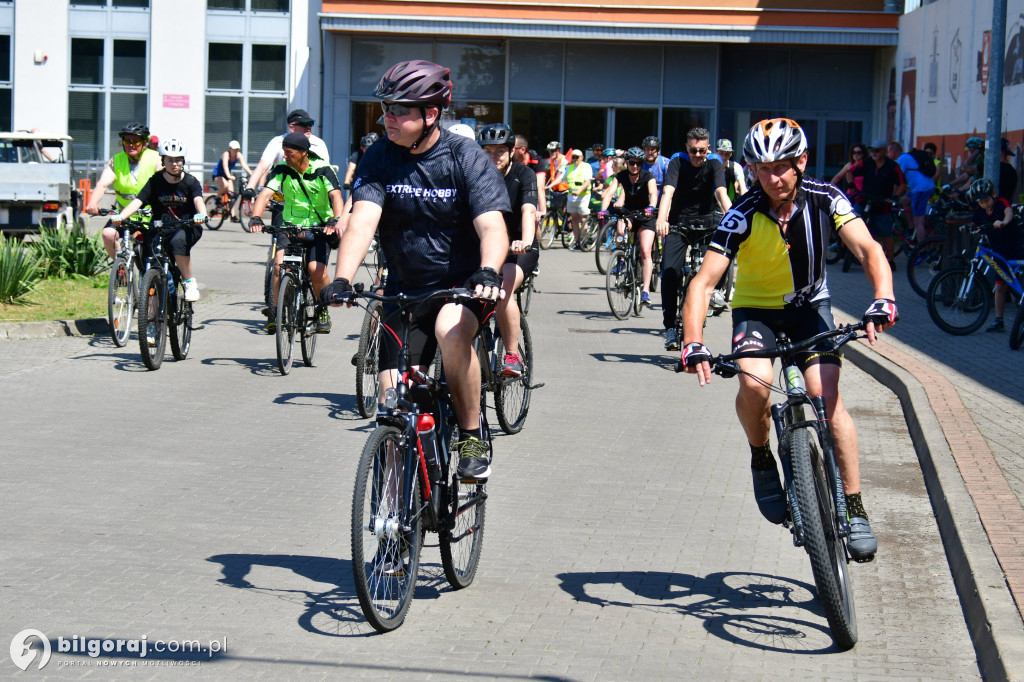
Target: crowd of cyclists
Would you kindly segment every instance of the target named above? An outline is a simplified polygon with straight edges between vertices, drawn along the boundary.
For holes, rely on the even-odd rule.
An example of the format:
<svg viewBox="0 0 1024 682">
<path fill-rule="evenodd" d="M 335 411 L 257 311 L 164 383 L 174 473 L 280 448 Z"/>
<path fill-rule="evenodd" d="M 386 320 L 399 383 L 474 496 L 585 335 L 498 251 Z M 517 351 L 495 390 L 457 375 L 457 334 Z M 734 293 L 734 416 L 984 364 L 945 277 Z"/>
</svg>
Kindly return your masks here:
<svg viewBox="0 0 1024 682">
<path fill-rule="evenodd" d="M 549 209 L 565 206 L 576 245 L 592 211 L 600 221 L 614 211 L 643 215 L 621 228 L 634 230 L 642 256 L 641 306 L 651 307 L 652 249 L 660 241 L 664 344 L 704 386 L 712 375 L 703 330 L 708 310 L 728 307 L 721 284 L 734 268 L 732 351 L 770 347 L 781 332 L 795 342 L 835 327 L 824 257 L 834 234 L 862 265 L 874 295 L 864 314 L 870 343 L 898 319 L 892 280 L 892 209 L 903 203 L 920 238 L 926 233 L 924 214 L 939 189 L 940 165 L 932 149 L 904 151 L 881 140 L 852 146 L 849 162 L 829 182 L 806 175 L 808 141 L 799 123 L 783 117 L 760 121 L 745 136 L 736 162 L 731 139 L 713 141 L 708 130 L 697 126 L 687 132 L 685 148 L 667 158 L 653 134 L 626 149 L 564 150 L 558 141 L 549 142 L 545 160 L 503 122 L 463 131 L 440 125 L 453 93 L 449 68 L 415 59 L 396 64 L 385 72 L 372 96 L 380 101 L 382 134 L 367 132 L 339 180 L 323 140 L 312 134 L 314 120 L 301 108 L 288 113 L 288 132 L 272 139 L 252 170 L 232 140 L 213 173 L 218 195 L 228 192 L 238 166 L 250 175 L 244 194 L 256 201 L 248 229 L 257 233 L 266 228 L 262 216 L 275 195 L 284 198 L 274 224 L 323 227 L 310 245 L 309 276 L 319 300 L 337 306 L 349 302 L 357 272 L 375 239 L 389 270 L 383 293 L 415 295 L 442 288 L 465 287 L 476 296 L 473 304 L 444 303 L 421 311 L 410 321 L 409 356 L 414 366 L 425 371 L 439 349 L 458 419 L 458 476 L 485 481 L 492 473 L 480 413 L 481 367 L 471 344 L 485 318 L 494 312 L 506 350 L 501 366 L 503 376 L 521 376 L 524 360 L 517 355 L 520 314 L 514 292 L 539 265 L 538 226 Z M 187 301 L 200 299 L 189 255 L 202 236 L 205 215 L 201 182 L 184 171 L 185 144 L 173 137 L 148 150 L 149 130 L 141 123 L 128 123 L 120 133 L 123 149 L 106 164 L 84 213 L 97 216 L 104 191 L 113 187 L 118 212 L 102 232 L 104 247 L 113 259 L 122 222 L 147 205 L 154 216 L 193 217 L 169 240 L 182 275 Z M 805 352 L 802 367 L 809 393 L 825 397 L 850 514 L 849 552 L 855 560 L 870 560 L 878 549 L 861 494 L 856 429 L 838 391 L 843 357 L 825 342 Z M 786 521 L 787 505 L 769 435 L 770 360 L 745 359 L 736 402 L 737 416 L 749 443 L 753 489 L 760 512 L 773 524 Z M 964 171 L 949 184 L 966 192 L 975 207 L 975 219 L 993 231 L 995 248 L 1016 257 L 1021 233 L 1002 189 L 982 177 L 978 138 L 970 138 Z M 684 298 L 682 339 L 677 334 L 677 306 L 688 244 L 673 227 L 700 226 L 711 234 L 704 259 Z M 399 349 L 395 338 L 386 334 L 380 346 L 380 396 L 396 384 Z M 397 307 L 384 305 L 383 321 L 394 330 L 404 324 Z M 317 322 L 317 333 L 330 333 L 332 320 L 324 307 Z M 997 293 L 995 330 L 1003 329 L 1002 287 Z M 272 287 L 275 299 L 284 244 L 279 245 Z M 332 250 L 338 254 L 333 279 L 327 272 Z M 268 309 L 267 331 L 276 328 L 273 304 Z M 1003 140 L 1004 160 L 1013 153 Z"/>
</svg>

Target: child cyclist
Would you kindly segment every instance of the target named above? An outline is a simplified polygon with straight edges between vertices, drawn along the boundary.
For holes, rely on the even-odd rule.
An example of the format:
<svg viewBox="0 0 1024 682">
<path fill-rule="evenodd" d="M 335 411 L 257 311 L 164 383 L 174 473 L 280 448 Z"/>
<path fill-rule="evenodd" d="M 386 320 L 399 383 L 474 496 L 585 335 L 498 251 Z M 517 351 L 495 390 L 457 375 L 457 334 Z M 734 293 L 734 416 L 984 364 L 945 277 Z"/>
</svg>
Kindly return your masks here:
<svg viewBox="0 0 1024 682">
<path fill-rule="evenodd" d="M 972 183 L 969 190 L 969 198 L 974 205 L 973 224 L 983 227 L 989 239 L 991 249 L 1009 261 L 1021 257 L 1021 232 L 1009 203 L 1003 197 L 997 197 L 994 183 L 986 178 L 979 178 Z M 996 280 L 994 301 L 995 309 L 995 318 L 992 324 L 986 328 L 986 332 L 1001 332 L 1005 330 L 1003 315 L 1008 286 L 1001 278 Z"/>
</svg>

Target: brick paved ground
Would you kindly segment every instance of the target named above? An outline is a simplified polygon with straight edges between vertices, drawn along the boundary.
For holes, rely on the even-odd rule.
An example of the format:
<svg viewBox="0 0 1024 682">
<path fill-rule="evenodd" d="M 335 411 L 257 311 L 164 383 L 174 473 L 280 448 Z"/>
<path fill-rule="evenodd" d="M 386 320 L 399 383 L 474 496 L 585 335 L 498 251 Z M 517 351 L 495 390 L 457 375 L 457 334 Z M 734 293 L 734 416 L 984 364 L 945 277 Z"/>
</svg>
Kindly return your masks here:
<svg viewBox="0 0 1024 682">
<path fill-rule="evenodd" d="M 541 381 L 524 433 L 499 439 L 481 568 L 473 587 L 455 594 L 445 585 L 436 548 L 427 546 L 416 599 L 403 629 L 378 637 L 364 624 L 352 589 L 348 544 L 351 480 L 370 425 L 354 416 L 351 357 L 359 316 L 336 311 L 334 332 L 321 343 L 318 366 L 277 375 L 271 339 L 259 333 L 262 317 L 256 312 L 263 241 L 228 226 L 205 237 L 196 252 L 197 273 L 205 288 L 191 358 L 147 373 L 133 344 L 118 350 L 104 338 L 63 338 L 0 343 L 0 404 L 6 428 L 4 477 L 0 478 L 2 642 L 26 627 L 64 638 L 227 639 L 227 651 L 195 668 L 101 668 L 87 656 L 59 653 L 42 673 L 51 678 L 318 678 L 441 679 L 541 677 L 574 680 L 669 679 L 977 679 L 979 670 L 897 398 L 853 366 L 844 371 L 844 397 L 860 428 L 866 501 L 882 546 L 876 563 L 853 566 L 861 640 L 854 652 L 836 652 L 815 599 L 807 560 L 784 530 L 761 520 L 751 497 L 744 442 L 732 413 L 733 382 L 720 379 L 700 390 L 692 377 L 675 375 L 656 335 L 659 313 L 619 323 L 611 318 L 591 256 L 546 251 L 531 319 Z M 725 348 L 727 320 L 715 318 L 707 327 L 714 347 Z"/>
</svg>

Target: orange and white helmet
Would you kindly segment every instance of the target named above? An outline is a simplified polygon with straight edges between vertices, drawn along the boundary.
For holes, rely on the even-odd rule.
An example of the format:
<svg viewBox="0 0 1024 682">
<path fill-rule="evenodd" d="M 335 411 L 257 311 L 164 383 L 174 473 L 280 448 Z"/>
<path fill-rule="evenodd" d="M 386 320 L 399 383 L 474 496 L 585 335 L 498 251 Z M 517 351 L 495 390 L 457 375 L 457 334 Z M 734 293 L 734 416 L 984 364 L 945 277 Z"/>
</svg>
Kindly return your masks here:
<svg viewBox="0 0 1024 682">
<path fill-rule="evenodd" d="M 751 128 L 744 141 L 743 150 L 745 160 L 749 163 L 770 163 L 790 159 L 795 160 L 807 151 L 807 140 L 803 130 L 794 120 L 786 118 L 774 118 L 760 121 Z"/>
</svg>

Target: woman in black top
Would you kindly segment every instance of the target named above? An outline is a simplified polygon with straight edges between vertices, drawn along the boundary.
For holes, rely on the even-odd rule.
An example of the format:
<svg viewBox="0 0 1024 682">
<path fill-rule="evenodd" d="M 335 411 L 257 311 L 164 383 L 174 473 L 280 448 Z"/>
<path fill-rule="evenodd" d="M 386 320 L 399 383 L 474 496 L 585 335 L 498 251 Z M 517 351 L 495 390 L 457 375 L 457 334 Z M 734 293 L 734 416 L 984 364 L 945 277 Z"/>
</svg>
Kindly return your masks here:
<svg viewBox="0 0 1024 682">
<path fill-rule="evenodd" d="M 614 175 L 612 192 L 605 196 L 599 218 L 604 218 L 607 214 L 607 208 L 613 195 L 618 192 L 614 206 L 625 211 L 645 211 L 645 217 L 641 220 L 636 221 L 635 227 L 638 231 L 642 257 L 642 269 L 643 283 L 641 297 L 641 305 L 648 308 L 651 304 L 649 291 L 653 268 L 653 263 L 651 254 L 655 236 L 655 226 L 654 211 L 658 199 L 656 179 L 650 171 L 643 170 L 644 156 L 643 150 L 638 147 L 633 147 L 626 151 L 626 169 Z M 620 225 L 620 235 L 624 233 Z"/>
</svg>

